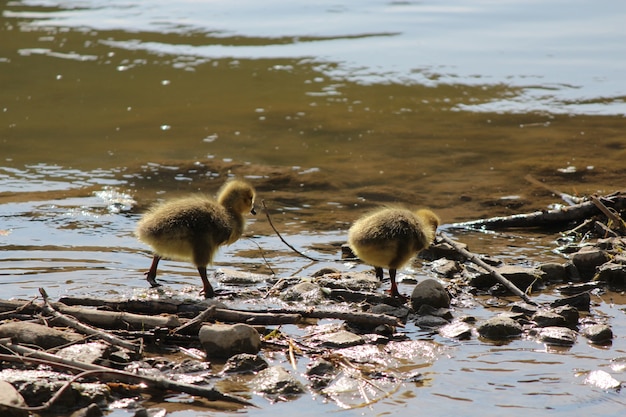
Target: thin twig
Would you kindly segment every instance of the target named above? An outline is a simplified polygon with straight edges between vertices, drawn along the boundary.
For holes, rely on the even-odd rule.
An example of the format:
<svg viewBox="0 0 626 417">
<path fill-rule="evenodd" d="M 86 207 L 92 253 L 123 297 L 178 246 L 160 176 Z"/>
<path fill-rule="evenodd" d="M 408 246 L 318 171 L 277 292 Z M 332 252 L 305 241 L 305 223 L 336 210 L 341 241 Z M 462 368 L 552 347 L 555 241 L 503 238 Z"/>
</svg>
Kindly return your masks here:
<svg viewBox="0 0 626 417">
<path fill-rule="evenodd" d="M 266 265 L 269 269 L 274 276 L 275 274 L 275 272 L 271 266 L 269 262 L 266 258 L 263 249 L 259 243 L 250 238 L 247 239 L 249 240 L 257 246 L 264 261 Z"/>
<path fill-rule="evenodd" d="M 442 232 L 438 232 L 438 236 L 445 242 L 452 246 L 456 251 L 475 264 L 481 267 L 487 271 L 511 292 L 521 298 L 530 305 L 537 305 L 537 303 L 533 301 L 523 292 L 493 268 L 475 255 L 462 247 L 456 242 Z"/>
<path fill-rule="evenodd" d="M 269 210 L 268 210 L 264 200 L 262 200 L 261 203 L 264 209 L 264 211 L 270 225 L 281 241 L 286 245 L 293 251 L 301 256 L 313 261 L 320 262 L 321 260 L 311 257 L 301 252 L 287 242 L 281 235 L 277 230 L 274 225 L 269 214 Z"/>
<path fill-rule="evenodd" d="M 624 221 L 619 215 L 613 212 L 596 197 L 597 196 L 590 196 L 592 201 L 596 206 L 600 210 L 605 214 L 612 223 L 614 223 L 621 232 L 626 232 L 626 227 Z"/>
<path fill-rule="evenodd" d="M 532 175 L 528 174 L 524 178 L 531 183 L 540 187 L 541 187 L 554 194 L 557 195 L 570 206 L 574 205 L 579 204 L 584 201 L 583 199 L 578 197 L 567 194 L 554 189 L 543 183 L 535 179 Z"/>
</svg>

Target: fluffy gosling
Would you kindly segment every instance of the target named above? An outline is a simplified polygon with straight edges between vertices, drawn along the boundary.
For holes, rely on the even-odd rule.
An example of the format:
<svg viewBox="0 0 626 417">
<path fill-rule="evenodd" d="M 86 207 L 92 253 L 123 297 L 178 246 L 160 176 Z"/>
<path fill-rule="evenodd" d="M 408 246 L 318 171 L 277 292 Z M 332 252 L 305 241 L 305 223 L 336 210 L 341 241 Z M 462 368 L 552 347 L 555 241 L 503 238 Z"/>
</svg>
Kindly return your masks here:
<svg viewBox="0 0 626 417">
<path fill-rule="evenodd" d="M 404 265 L 415 255 L 422 250 L 430 246 L 434 239 L 436 230 L 440 223 L 439 219 L 431 210 L 421 209 L 414 212 L 400 208 L 383 208 L 364 216 L 356 221 L 349 230 L 348 243 L 355 254 L 366 263 L 374 266 L 377 279 L 383 280 L 383 268 L 388 268 L 391 281 L 390 293 L 394 297 L 404 298 L 398 291 L 396 281 L 396 270 Z"/>
<path fill-rule="evenodd" d="M 175 260 L 190 261 L 196 266 L 203 283 L 202 294 L 207 298 L 215 297 L 214 291 L 207 277 L 207 265 L 211 264 L 215 253 L 220 246 L 234 243 L 242 235 L 245 225 L 243 214 L 249 212 L 255 215 L 254 204 L 255 190 L 249 183 L 239 180 L 230 180 L 224 184 L 218 193 L 217 201 L 201 195 L 185 197 L 165 202 L 150 209 L 138 222 L 136 233 L 137 238 L 152 247 L 154 251 L 154 257 L 149 271 L 144 274 L 152 287 L 161 286 L 156 281 L 158 262 L 163 258 Z"/>
</svg>

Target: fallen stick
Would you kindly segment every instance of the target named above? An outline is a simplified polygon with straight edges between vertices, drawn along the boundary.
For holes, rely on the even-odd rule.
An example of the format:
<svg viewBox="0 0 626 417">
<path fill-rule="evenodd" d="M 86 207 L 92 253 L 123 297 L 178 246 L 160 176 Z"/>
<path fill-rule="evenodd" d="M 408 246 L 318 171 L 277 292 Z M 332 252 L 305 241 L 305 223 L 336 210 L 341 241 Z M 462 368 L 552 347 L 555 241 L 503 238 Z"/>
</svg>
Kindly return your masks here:
<svg viewBox="0 0 626 417">
<path fill-rule="evenodd" d="M 277 235 L 281 241 L 293 251 L 299 255 L 315 262 L 319 262 L 320 260 L 309 256 L 301 252 L 287 242 L 278 231 L 273 224 L 266 205 L 264 200 L 262 200 L 261 203 L 263 206 L 266 217 L 271 227 Z"/>
<path fill-rule="evenodd" d="M 143 383 L 149 388 L 161 390 L 170 390 L 201 397 L 211 401 L 225 401 L 242 405 L 254 406 L 250 402 L 220 392 L 214 388 L 210 388 L 174 381 L 166 378 L 143 376 L 98 365 L 66 359 L 55 355 L 11 343 L 9 339 L 0 339 L 0 345 L 5 347 L 8 351 L 22 355 L 17 357 L 23 362 L 41 360 L 45 360 L 49 365 L 62 367 L 80 371 L 96 371 L 112 379 L 123 380 L 132 383 Z"/>
<path fill-rule="evenodd" d="M 184 334 L 188 330 L 194 328 L 194 326 L 199 325 L 210 318 L 214 317 L 216 309 L 216 305 L 211 305 L 205 310 L 199 314 L 194 318 L 190 320 L 186 323 L 172 330 L 171 334 L 175 334 L 179 333 Z"/>
<path fill-rule="evenodd" d="M 623 219 L 617 214 L 613 212 L 605 205 L 595 196 L 590 196 L 591 200 L 596 206 L 600 211 L 606 215 L 610 222 L 614 224 L 622 233 L 626 232 L 626 226 Z"/>
<path fill-rule="evenodd" d="M 523 227 L 537 227 L 582 220 L 600 212 L 592 200 L 583 203 L 558 209 L 521 214 L 503 217 L 495 217 L 451 224 L 452 227 L 461 228 L 476 228 L 497 229 Z M 613 205 L 613 209 L 620 210 L 626 208 L 626 196 L 620 193 L 599 198 L 606 205 Z"/>
<path fill-rule="evenodd" d="M 569 194 L 564 193 L 550 187 L 548 185 L 541 182 L 534 178 L 532 175 L 528 174 L 524 178 L 531 183 L 535 185 L 545 189 L 553 194 L 557 195 L 570 206 L 584 202 L 583 199 L 579 197 L 573 196 Z"/>
<path fill-rule="evenodd" d="M 54 321 L 70 327 L 85 335 L 93 335 L 113 345 L 125 348 L 137 353 L 141 353 L 143 349 L 143 345 L 141 342 L 139 345 L 119 338 L 113 335 L 107 333 L 101 330 L 84 324 L 74 318 L 61 313 L 56 310 L 49 304 L 48 296 L 44 288 L 40 288 L 39 291 L 43 298 L 44 303 L 41 308 L 43 312 L 53 317 Z"/>
<path fill-rule="evenodd" d="M 489 272 L 490 274 L 510 291 L 521 298 L 527 303 L 536 306 L 538 304 L 530 299 L 527 295 L 498 272 L 492 267 L 483 261 L 475 254 L 463 248 L 455 241 L 450 238 L 442 232 L 438 232 L 437 235 L 445 242 L 451 246 L 459 253 L 465 257 L 465 258 Z"/>
</svg>

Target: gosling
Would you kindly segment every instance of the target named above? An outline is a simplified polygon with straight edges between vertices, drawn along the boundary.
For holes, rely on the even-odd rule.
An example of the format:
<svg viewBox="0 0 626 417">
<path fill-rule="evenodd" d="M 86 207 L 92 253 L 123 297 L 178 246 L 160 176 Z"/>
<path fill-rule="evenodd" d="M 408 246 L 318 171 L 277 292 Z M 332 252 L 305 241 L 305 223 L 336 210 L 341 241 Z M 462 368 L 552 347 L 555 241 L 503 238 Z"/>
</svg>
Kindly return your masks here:
<svg viewBox="0 0 626 417">
<path fill-rule="evenodd" d="M 421 209 L 414 212 L 400 208 L 383 208 L 364 216 L 356 221 L 349 230 L 348 243 L 355 254 L 366 263 L 374 266 L 376 275 L 379 280 L 383 280 L 383 268 L 388 268 L 391 281 L 391 297 L 406 298 L 399 293 L 395 279 L 397 270 L 407 263 L 411 258 L 422 250 L 430 246 L 434 239 L 436 230 L 440 223 L 439 219 L 431 210 Z"/>
<path fill-rule="evenodd" d="M 204 294 L 205 298 L 213 298 L 215 293 L 207 277 L 207 265 L 211 264 L 215 253 L 220 246 L 234 243 L 242 235 L 245 225 L 244 213 L 256 214 L 254 207 L 255 190 L 249 183 L 239 180 L 230 180 L 224 184 L 218 193 L 217 201 L 201 195 L 184 197 L 166 202 L 152 208 L 139 220 L 135 234 L 139 239 L 154 249 L 154 257 L 149 271 L 145 273 L 147 280 L 152 287 L 160 286 L 156 280 L 158 262 L 163 258 L 175 260 L 190 261 L 196 266 L 203 283 L 203 289 L 200 294 Z"/>
</svg>

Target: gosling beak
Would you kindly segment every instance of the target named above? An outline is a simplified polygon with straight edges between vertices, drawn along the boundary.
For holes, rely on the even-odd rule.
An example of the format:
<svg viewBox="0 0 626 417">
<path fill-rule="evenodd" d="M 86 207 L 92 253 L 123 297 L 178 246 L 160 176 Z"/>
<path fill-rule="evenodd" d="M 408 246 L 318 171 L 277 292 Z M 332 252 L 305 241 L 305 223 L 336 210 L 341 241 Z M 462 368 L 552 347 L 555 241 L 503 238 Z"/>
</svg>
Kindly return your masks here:
<svg viewBox="0 0 626 417">
<path fill-rule="evenodd" d="M 252 215 L 256 215 L 256 211 L 254 207 L 252 207 L 250 212 Z"/>
</svg>

